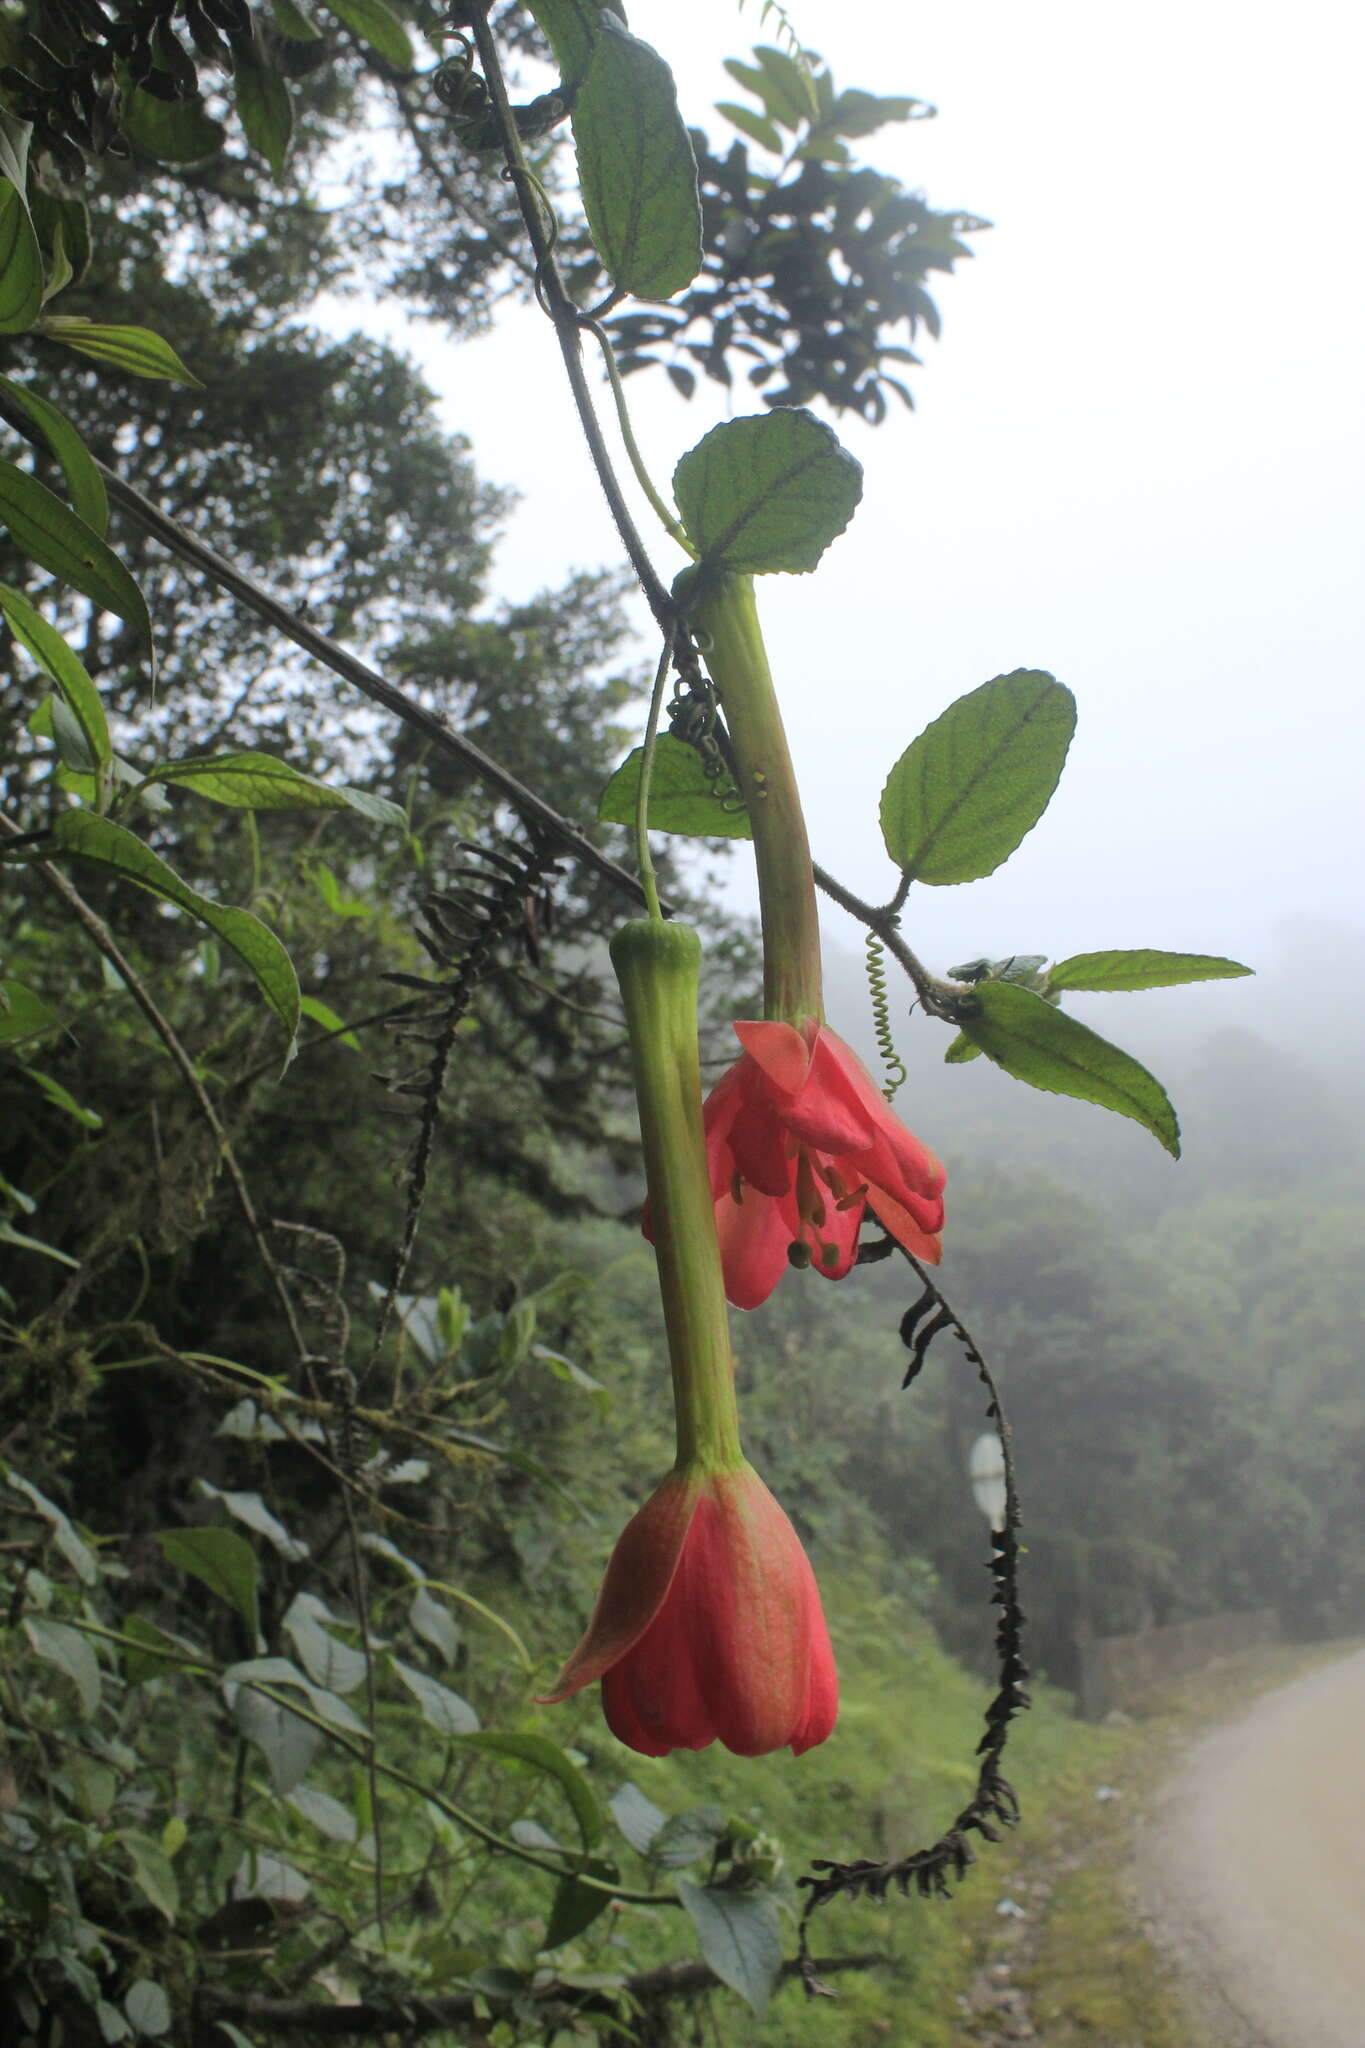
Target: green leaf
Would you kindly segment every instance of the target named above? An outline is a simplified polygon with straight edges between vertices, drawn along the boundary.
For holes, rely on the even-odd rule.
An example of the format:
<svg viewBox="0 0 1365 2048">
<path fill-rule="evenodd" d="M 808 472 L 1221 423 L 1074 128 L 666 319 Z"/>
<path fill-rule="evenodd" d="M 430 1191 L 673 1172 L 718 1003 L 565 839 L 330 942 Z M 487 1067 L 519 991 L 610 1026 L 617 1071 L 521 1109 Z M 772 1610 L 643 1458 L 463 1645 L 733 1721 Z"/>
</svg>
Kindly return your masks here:
<svg viewBox="0 0 1365 2048">
<path fill-rule="evenodd" d="M 78 281 L 84 277 L 91 259 L 91 243 L 88 209 L 81 200 L 57 195 L 37 186 L 29 198 L 35 228 L 43 250 L 55 253 L 59 243 L 71 271 L 71 280 Z"/>
<path fill-rule="evenodd" d="M 289 40 L 304 43 L 319 40 L 322 33 L 308 15 L 292 0 L 272 0 L 272 9 L 281 33 Z"/>
<path fill-rule="evenodd" d="M 316 1715 L 335 1726 L 352 1733 L 365 1733 L 364 1724 L 342 1698 L 327 1688 L 316 1684 L 292 1661 L 279 1657 L 256 1657 L 230 1666 L 221 1674 L 224 1687 L 232 1689 L 244 1686 L 290 1687 L 302 1691 Z"/>
<path fill-rule="evenodd" d="M 1249 975 L 1254 971 L 1238 962 L 1221 957 L 1140 949 L 1115 949 L 1075 955 L 1050 967 L 1047 978 L 1049 990 L 1134 991 L 1215 979 L 1236 978 Z"/>
<path fill-rule="evenodd" d="M 424 1584 L 416 1589 L 409 1607 L 409 1623 L 415 1634 L 434 1648 L 447 1666 L 453 1663 L 459 1646 L 460 1632 L 449 1610 L 434 1598 Z"/>
<path fill-rule="evenodd" d="M 240 1734 L 261 1748 L 275 1791 L 285 1797 L 302 1783 L 322 1744 L 322 1732 L 280 1703 L 244 1686 L 236 1692 L 231 1711 Z"/>
<path fill-rule="evenodd" d="M 472 1736 L 479 1730 L 478 1716 L 466 1700 L 419 1670 L 391 1656 L 390 1661 L 393 1669 L 416 1700 L 424 1718 L 442 1737 Z"/>
<path fill-rule="evenodd" d="M 626 1781 L 608 1802 L 612 1817 L 630 1845 L 641 1855 L 647 1855 L 654 1840 L 665 1825 L 667 1817 L 632 1781 Z"/>
<path fill-rule="evenodd" d="M 217 904 L 191 888 L 130 831 L 86 810 L 70 810 L 59 813 L 53 827 L 60 852 L 96 863 L 186 911 L 217 934 L 240 957 L 252 973 L 262 993 L 285 1027 L 291 1047 L 298 1027 L 300 1002 L 297 978 L 287 952 L 272 932 L 248 911 Z"/>
<path fill-rule="evenodd" d="M 959 699 L 913 741 L 892 770 L 881 795 L 881 824 L 888 855 L 912 879 L 935 885 L 963 883 L 990 874 L 1012 853 L 1045 810 L 1059 779 L 1075 726 L 1075 703 L 1070 691 L 1043 671 L 1020 670 L 991 681 Z"/>
<path fill-rule="evenodd" d="M 259 1493 L 221 1490 L 201 1476 L 196 1483 L 201 1493 L 206 1497 L 220 1502 L 229 1514 L 266 1539 L 287 1562 L 300 1562 L 309 1556 L 308 1544 L 292 1536 L 266 1505 Z"/>
<path fill-rule="evenodd" d="M 43 323 L 43 334 L 93 359 L 145 378 L 177 382 L 198 389 L 203 388 L 168 342 L 152 331 L 136 325 L 94 323 L 81 317 L 51 317 Z"/>
<path fill-rule="evenodd" d="M 324 1031 L 334 1035 L 338 1042 L 357 1052 L 361 1050 L 361 1043 L 356 1033 L 345 1026 L 345 1021 L 321 999 L 308 995 L 302 995 L 300 1000 L 301 1014 L 323 1027 Z"/>
<path fill-rule="evenodd" d="M 9 180 L 19 193 L 26 193 L 29 148 L 32 134 L 32 125 L 9 112 L 7 108 L 0 106 L 0 175 Z"/>
<path fill-rule="evenodd" d="M 121 103 L 120 124 L 123 133 L 142 153 L 161 163 L 180 164 L 199 162 L 218 153 L 226 139 L 226 128 L 205 113 L 202 98 L 187 102 L 164 101 L 138 87 L 124 90 Z"/>
<path fill-rule="evenodd" d="M 700 756 L 691 746 L 665 733 L 657 738 L 650 785 L 649 824 L 652 829 L 689 836 L 752 838 L 752 828 L 746 808 L 728 809 L 712 791 Z M 598 820 L 634 826 L 643 748 L 636 748 L 614 773 L 602 792 L 597 811 Z"/>
<path fill-rule="evenodd" d="M 415 66 L 415 55 L 405 27 L 383 0 L 325 0 L 328 9 L 363 42 L 398 69 L 411 72 Z"/>
<path fill-rule="evenodd" d="M 0 376 L 0 393 L 35 426 L 61 468 L 75 513 L 103 538 L 107 525 L 107 496 L 102 475 L 78 433 L 60 410 L 26 386 Z"/>
<path fill-rule="evenodd" d="M 15 636 L 58 689 L 61 699 L 76 721 L 89 752 L 89 764 L 105 765 L 112 759 L 112 748 L 102 703 L 95 684 L 63 636 L 43 617 L 22 593 L 0 582 L 0 609 Z"/>
<path fill-rule="evenodd" d="M 7 461 L 0 461 L 0 521 L 8 526 L 16 546 L 25 555 L 92 599 L 95 603 L 133 625 L 144 642 L 150 642 L 151 630 L 145 601 L 129 573 L 98 533 L 33 476 Z"/>
<path fill-rule="evenodd" d="M 682 1868 L 704 1855 L 710 1855 L 726 1832 L 729 1824 L 725 1810 L 717 1805 L 704 1805 L 670 1816 L 651 1843 L 649 1857 L 666 1868 Z"/>
<path fill-rule="evenodd" d="M 679 112 L 672 73 L 657 52 L 630 34 L 610 12 L 602 12 L 586 75 L 575 100 L 572 117 L 583 202 L 594 244 L 616 286 L 644 299 L 664 300 L 687 287 L 702 265 L 701 217 L 696 165 L 688 132 Z"/>
<path fill-rule="evenodd" d="M 43 1618 L 31 1618 L 24 1621 L 24 1629 L 34 1653 L 54 1665 L 74 1684 L 80 1703 L 82 1718 L 89 1720 L 98 1710 L 101 1699 L 101 1675 L 96 1657 L 85 1637 L 65 1624 Z"/>
<path fill-rule="evenodd" d="M 303 1666 L 314 1683 L 330 1691 L 348 1695 L 364 1681 L 367 1667 L 364 1653 L 332 1633 L 326 1624 L 335 1620 L 325 1604 L 314 1594 L 302 1592 L 295 1596 L 283 1618 L 282 1627 L 291 1640 Z"/>
<path fill-rule="evenodd" d="M 43 292 L 44 305 L 61 292 L 74 278 L 74 270 L 65 251 L 62 223 L 59 218 L 54 224 L 54 241 L 50 254 L 46 260 L 46 279 Z"/>
<path fill-rule="evenodd" d="M 803 95 L 800 105 L 795 107 L 786 92 L 761 69 L 737 59 L 725 59 L 722 67 L 739 84 L 758 98 L 771 122 L 794 133 L 804 126 L 810 115 L 808 95 Z"/>
<path fill-rule="evenodd" d="M 245 1623 L 252 1643 L 259 1637 L 258 1588 L 258 1566 L 252 1547 L 236 1532 L 223 1526 L 156 1531 L 154 1539 L 169 1563 L 199 1580 L 223 1602 L 235 1608 Z"/>
<path fill-rule="evenodd" d="M 572 1877 L 565 1877 L 557 1887 L 546 1932 L 540 1946 L 542 1952 L 553 1951 L 586 1929 L 612 1904 L 611 1894 L 595 1886 L 583 1886 Z M 616 1882 L 619 1874 L 614 1864 L 599 1858 L 583 1858 L 578 1865 L 580 1872 L 609 1884 Z"/>
<path fill-rule="evenodd" d="M 463 1736 L 461 1746 L 494 1756 L 524 1763 L 556 1779 L 564 1790 L 579 1828 L 585 1848 L 590 1849 L 599 1841 L 606 1827 L 606 1816 L 594 1789 L 563 1749 L 548 1739 L 528 1733 L 489 1732 Z"/>
<path fill-rule="evenodd" d="M 681 1878 L 677 1882 L 678 1893 L 690 1917 L 703 1958 L 721 1981 L 739 1994 L 762 2021 L 781 1970 L 783 1943 L 776 1904 L 769 1892 L 747 1893 L 700 1886 Z"/>
<path fill-rule="evenodd" d="M 58 1014 L 34 992 L 19 982 L 4 980 L 0 982 L 0 1044 L 9 1045 L 60 1027 L 61 1020 Z"/>
<path fill-rule="evenodd" d="M 783 148 L 781 132 L 773 122 L 739 104 L 724 101 L 716 103 L 716 110 L 744 135 L 772 153 L 780 154 Z"/>
<path fill-rule="evenodd" d="M 169 2001 L 165 1992 L 159 1984 L 149 1979 L 141 1979 L 132 1986 L 124 2000 L 124 2011 L 130 2023 L 138 2034 L 148 2037 L 158 2037 L 170 2031 L 172 2015 Z"/>
<path fill-rule="evenodd" d="M 41 311 L 45 279 L 44 268 L 38 238 L 21 188 L 6 178 L 0 178 L 0 334 L 19 333 L 30 329 Z"/>
<path fill-rule="evenodd" d="M 944 1054 L 945 1063 L 958 1064 L 965 1063 L 980 1056 L 980 1048 L 972 1043 L 960 1030 L 949 1045 Z"/>
<path fill-rule="evenodd" d="M 805 410 L 783 408 L 767 414 L 728 421 L 712 429 L 677 465 L 672 484 L 686 530 L 704 564 L 738 573 L 805 572 L 814 569 L 829 543 L 847 527 L 862 493 L 862 466 L 842 448 L 832 429 Z"/>
<path fill-rule="evenodd" d="M 234 88 L 235 105 L 247 142 L 267 161 L 277 179 L 283 174 L 293 123 L 292 101 L 287 85 L 278 72 L 262 60 L 255 43 L 248 37 L 233 38 Z"/>
<path fill-rule="evenodd" d="M 348 1844 L 355 1842 L 358 1832 L 355 1817 L 340 1801 L 316 1788 L 306 1785 L 301 1785 L 288 1795 L 288 1803 L 330 1840 Z"/>
<path fill-rule="evenodd" d="M 147 1899 L 172 1924 L 179 1909 L 179 1887 L 171 1862 L 158 1842 L 134 1829 L 117 1830 L 116 1837 L 126 1851 L 132 1864 L 134 1881 Z"/>
<path fill-rule="evenodd" d="M 810 72 L 787 53 L 773 46 L 765 45 L 754 48 L 754 54 L 764 75 L 770 92 L 780 96 L 792 118 L 793 125 L 809 119 L 817 110 L 815 91 Z"/>
<path fill-rule="evenodd" d="M 603 9 L 602 0 L 528 0 L 529 10 L 549 41 L 565 88 L 570 91 L 580 84 L 587 71 L 598 39 Z"/>
<path fill-rule="evenodd" d="M 84 1584 L 91 1587 L 98 1582 L 98 1570 L 95 1555 L 78 1533 L 66 1514 L 31 1482 L 10 1467 L 0 1464 L 0 1468 L 9 1486 L 26 1497 L 41 1517 L 51 1525 L 57 1548 Z"/>
<path fill-rule="evenodd" d="M 963 1018 L 962 1029 L 971 1042 L 1007 1072 L 1037 1088 L 1092 1102 L 1135 1120 L 1151 1132 L 1174 1158 L 1180 1155 L 1178 1120 L 1164 1090 L 1154 1077 L 1134 1059 L 1034 993 L 1001 980 L 984 984 L 972 997 L 977 1013 Z"/>
<path fill-rule="evenodd" d="M 122 1634 L 135 1639 L 143 1648 L 135 1649 L 125 1643 L 122 1647 L 125 1675 L 129 1685 L 133 1686 L 176 1673 L 184 1668 L 176 1656 L 167 1656 L 159 1652 L 182 1650 L 182 1646 L 144 1616 L 135 1613 L 123 1619 Z"/>
<path fill-rule="evenodd" d="M 34 1083 L 54 1106 L 60 1109 L 85 1128 L 98 1129 L 103 1128 L 103 1118 L 96 1112 L 81 1105 L 62 1083 L 30 1066 L 24 1069 L 27 1078 Z"/>
<path fill-rule="evenodd" d="M 307 775 L 274 756 L 256 750 L 173 762 L 156 768 L 150 779 L 190 789 L 196 794 L 227 806 L 255 810 L 304 809 L 350 809 L 376 822 L 406 829 L 407 817 L 401 807 L 370 792 L 345 786 L 329 786 Z"/>
<path fill-rule="evenodd" d="M 98 1999 L 94 2009 L 102 2040 L 108 2048 L 115 2048 L 115 2044 L 126 2041 L 132 2037 L 132 2029 L 120 2011 L 103 1999 Z"/>
</svg>

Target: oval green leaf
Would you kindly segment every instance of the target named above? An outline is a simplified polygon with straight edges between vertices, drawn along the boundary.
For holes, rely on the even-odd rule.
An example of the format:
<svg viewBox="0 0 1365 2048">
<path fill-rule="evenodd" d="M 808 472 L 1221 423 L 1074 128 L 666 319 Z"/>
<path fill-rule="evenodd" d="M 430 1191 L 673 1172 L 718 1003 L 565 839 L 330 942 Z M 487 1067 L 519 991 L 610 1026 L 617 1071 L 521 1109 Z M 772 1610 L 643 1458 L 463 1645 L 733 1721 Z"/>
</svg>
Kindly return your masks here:
<svg viewBox="0 0 1365 2048">
<path fill-rule="evenodd" d="M 107 527 L 107 495 L 101 472 L 75 429 L 60 410 L 26 386 L 0 376 L 0 394 L 36 428 L 62 471 L 74 511 L 101 537 Z"/>
<path fill-rule="evenodd" d="M 254 1644 L 259 1633 L 257 1560 L 251 1546 L 233 1530 L 223 1527 L 201 1527 L 155 1532 L 154 1539 L 168 1563 L 194 1577 L 242 1616 Z"/>
<path fill-rule="evenodd" d="M 1133 1058 L 1034 993 L 1001 980 L 983 985 L 972 999 L 976 1011 L 961 1018 L 962 1031 L 973 1044 L 1007 1072 L 1034 1087 L 1088 1101 L 1133 1119 L 1153 1134 L 1172 1157 L 1180 1157 L 1179 1128 L 1174 1109 L 1159 1082 Z"/>
<path fill-rule="evenodd" d="M 776 1902 L 769 1892 L 742 1893 L 718 1887 L 700 1886 L 682 1877 L 676 1881 L 679 1896 L 693 1924 L 702 1956 L 718 1978 L 746 2001 L 761 2022 L 779 1977 L 783 1958 L 783 1940 Z"/>
<path fill-rule="evenodd" d="M 752 828 L 745 807 L 729 810 L 711 789 L 700 755 L 684 742 L 665 734 L 657 739 L 651 777 L 648 822 L 651 829 L 687 836 L 737 838 L 752 838 Z M 636 748 L 614 773 L 602 793 L 597 814 L 599 821 L 634 826 L 643 748 Z"/>
<path fill-rule="evenodd" d="M 803 409 L 781 409 L 771 413 L 725 422 L 710 431 L 677 464 L 672 483 L 683 522 L 703 564 L 737 573 L 802 572 L 813 570 L 830 542 L 847 527 L 862 494 L 862 465 L 842 448 L 832 429 Z"/>
<path fill-rule="evenodd" d="M 276 757 L 254 750 L 234 754 L 168 763 L 154 770 L 148 780 L 179 786 L 225 806 L 255 810 L 300 809 L 351 809 L 375 822 L 406 828 L 406 815 L 400 807 L 372 793 L 344 786 L 332 787 L 315 780 Z"/>
<path fill-rule="evenodd" d="M 81 318 L 52 316 L 43 323 L 42 334 L 87 356 L 145 378 L 177 382 L 195 388 L 203 388 L 168 342 L 152 331 L 136 325 L 95 323 Z"/>
<path fill-rule="evenodd" d="M 44 268 L 38 237 L 21 191 L 6 178 L 0 178 L 0 333 L 19 333 L 31 328 L 41 309 L 45 280 Z"/>
<path fill-rule="evenodd" d="M 253 975 L 260 990 L 285 1027 L 291 1047 L 299 1025 L 300 999 L 297 978 L 288 954 L 276 936 L 250 912 L 218 904 L 191 888 L 132 832 L 84 809 L 62 811 L 53 825 L 57 846 L 62 853 L 98 864 L 184 910 L 217 934 L 243 961 Z"/>
<path fill-rule="evenodd" d="M 201 99 L 182 103 L 163 100 L 137 86 L 122 93 L 120 124 L 124 135 L 136 148 L 157 162 L 176 164 L 200 162 L 216 154 L 226 141 L 226 128 L 206 113 Z"/>
<path fill-rule="evenodd" d="M 278 72 L 262 60 L 256 44 L 248 38 L 237 38 L 233 44 L 235 106 L 248 143 L 266 160 L 277 179 L 283 172 L 293 124 L 292 100 L 287 85 Z"/>
<path fill-rule="evenodd" d="M 653 49 L 630 34 L 610 12 L 602 12 L 587 71 L 571 112 L 582 196 L 592 238 L 608 274 L 619 288 L 643 299 L 664 300 L 687 287 L 702 265 L 702 228 L 695 159 L 669 67 Z"/>
<path fill-rule="evenodd" d="M 1049 968 L 1047 979 L 1050 990 L 1130 992 L 1214 979 L 1241 978 L 1254 972 L 1243 964 L 1223 957 L 1140 949 L 1115 949 L 1075 955 Z"/>
<path fill-rule="evenodd" d="M 414 52 L 405 27 L 383 0 L 324 0 L 328 10 L 357 36 L 359 40 L 401 71 L 412 71 L 415 64 Z"/>
<path fill-rule="evenodd" d="M 0 461 L 0 522 L 7 526 L 19 551 L 131 625 L 145 642 L 151 642 L 150 621 L 143 596 L 128 571 L 97 532 L 34 477 L 7 461 Z"/>
<path fill-rule="evenodd" d="M 1019 670 L 985 684 L 956 701 L 914 741 L 894 766 L 881 795 L 880 816 L 885 845 L 892 860 L 912 879 L 934 885 L 959 884 L 989 875 L 1011 854 L 1042 815 L 1056 787 L 1075 728 L 1076 708 L 1071 692 L 1044 671 Z"/>
<path fill-rule="evenodd" d="M 13 634 L 57 688 L 61 698 L 74 717 L 88 749 L 91 765 L 104 766 L 112 759 L 112 748 L 102 703 L 92 679 L 61 634 L 44 619 L 21 592 L 0 583 L 0 608 Z"/>
</svg>

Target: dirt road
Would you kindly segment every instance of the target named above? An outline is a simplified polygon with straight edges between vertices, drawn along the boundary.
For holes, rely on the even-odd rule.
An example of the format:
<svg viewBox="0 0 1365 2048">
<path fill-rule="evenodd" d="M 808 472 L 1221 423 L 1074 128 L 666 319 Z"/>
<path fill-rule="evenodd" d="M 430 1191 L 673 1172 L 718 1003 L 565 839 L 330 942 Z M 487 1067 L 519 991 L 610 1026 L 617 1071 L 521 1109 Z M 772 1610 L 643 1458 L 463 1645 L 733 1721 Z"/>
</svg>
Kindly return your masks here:
<svg viewBox="0 0 1365 2048">
<path fill-rule="evenodd" d="M 1181 1968 L 1211 2047 L 1221 2048 L 1365 2048 L 1365 1654 L 1356 1654 L 1261 1699 L 1244 1718 L 1199 1743 L 1162 1799 L 1144 1836 L 1141 1876 L 1154 1940 Z"/>
</svg>

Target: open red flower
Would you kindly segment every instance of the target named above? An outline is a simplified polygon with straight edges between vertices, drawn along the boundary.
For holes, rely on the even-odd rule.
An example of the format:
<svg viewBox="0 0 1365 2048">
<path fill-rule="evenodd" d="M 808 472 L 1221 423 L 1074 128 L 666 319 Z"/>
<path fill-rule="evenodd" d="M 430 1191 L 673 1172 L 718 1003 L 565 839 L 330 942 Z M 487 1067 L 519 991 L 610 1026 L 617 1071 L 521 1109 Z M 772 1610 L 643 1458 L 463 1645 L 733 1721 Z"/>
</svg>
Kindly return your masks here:
<svg viewBox="0 0 1365 2048">
<path fill-rule="evenodd" d="M 616 1545 L 589 1627 L 545 1703 L 563 1700 L 600 1677 L 604 1715 L 615 1736 L 641 1754 L 660 1757 L 677 1748 L 699 1750 L 718 1740 L 738 1755 L 755 1756 L 789 1746 L 797 1755 L 828 1738 L 838 1713 L 837 1674 L 813 1571 L 789 1519 L 752 1467 L 745 1463 L 717 1473 L 696 1466 L 672 1473 L 630 1521 Z"/>
<path fill-rule="evenodd" d="M 882 1225 L 911 1253 L 930 1264 L 939 1262 L 945 1173 L 937 1158 L 894 1116 L 869 1072 L 836 1033 L 810 1019 L 800 1026 L 778 1021 L 738 1021 L 733 1026 L 745 1050 L 712 1091 L 704 1107 L 706 1147 L 728 1298 L 737 1308 L 754 1308 L 766 1300 L 787 1264 L 792 1245 L 820 1272 L 836 1280 L 846 1274 L 854 1261 L 863 1213 L 869 1201 Z"/>
</svg>

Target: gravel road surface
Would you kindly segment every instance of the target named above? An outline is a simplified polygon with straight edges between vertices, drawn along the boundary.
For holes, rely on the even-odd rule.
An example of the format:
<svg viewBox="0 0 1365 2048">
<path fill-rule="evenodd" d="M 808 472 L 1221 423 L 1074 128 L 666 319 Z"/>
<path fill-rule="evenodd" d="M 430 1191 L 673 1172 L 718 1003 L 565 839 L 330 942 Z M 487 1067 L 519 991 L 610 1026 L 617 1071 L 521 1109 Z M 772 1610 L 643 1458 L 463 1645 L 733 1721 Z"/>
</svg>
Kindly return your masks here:
<svg viewBox="0 0 1365 2048">
<path fill-rule="evenodd" d="M 1365 1653 L 1356 1653 L 1260 1700 L 1245 1717 L 1198 1743 L 1160 1801 L 1142 1841 L 1140 1878 L 1153 1938 L 1179 1966 L 1212 2048 L 1365 2048 Z"/>
</svg>

